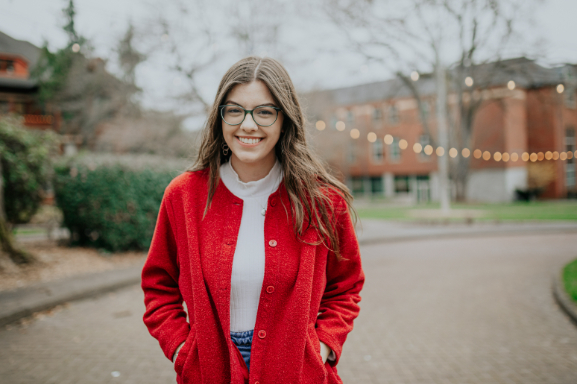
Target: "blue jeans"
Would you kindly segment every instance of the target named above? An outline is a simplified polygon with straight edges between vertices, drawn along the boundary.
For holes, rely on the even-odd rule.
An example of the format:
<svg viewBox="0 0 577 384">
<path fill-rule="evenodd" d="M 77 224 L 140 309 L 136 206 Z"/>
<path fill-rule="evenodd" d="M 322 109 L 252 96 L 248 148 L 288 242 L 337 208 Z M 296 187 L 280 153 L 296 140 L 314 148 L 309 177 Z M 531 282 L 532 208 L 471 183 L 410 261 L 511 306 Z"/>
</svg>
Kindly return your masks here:
<svg viewBox="0 0 577 384">
<path fill-rule="evenodd" d="M 238 348 L 246 364 L 248 369 L 250 369 L 250 360 L 251 348 L 253 337 L 254 330 L 238 332 L 230 332 L 232 341 Z"/>
</svg>

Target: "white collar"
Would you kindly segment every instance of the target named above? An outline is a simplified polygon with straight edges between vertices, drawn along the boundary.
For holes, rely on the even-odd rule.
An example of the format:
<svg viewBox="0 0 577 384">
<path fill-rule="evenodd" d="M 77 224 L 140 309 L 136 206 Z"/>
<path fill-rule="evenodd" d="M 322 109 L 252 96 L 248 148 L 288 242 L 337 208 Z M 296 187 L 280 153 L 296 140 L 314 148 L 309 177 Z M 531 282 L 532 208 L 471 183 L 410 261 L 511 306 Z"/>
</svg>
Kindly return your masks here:
<svg viewBox="0 0 577 384">
<path fill-rule="evenodd" d="M 228 161 L 220 166 L 220 178 L 225 185 L 233 194 L 242 199 L 247 198 L 262 197 L 266 196 L 267 197 L 277 189 L 283 177 L 283 171 L 280 163 L 277 158 L 274 165 L 267 175 L 263 178 L 255 181 L 247 182 L 242 182 L 233 168 L 230 159 Z"/>
</svg>

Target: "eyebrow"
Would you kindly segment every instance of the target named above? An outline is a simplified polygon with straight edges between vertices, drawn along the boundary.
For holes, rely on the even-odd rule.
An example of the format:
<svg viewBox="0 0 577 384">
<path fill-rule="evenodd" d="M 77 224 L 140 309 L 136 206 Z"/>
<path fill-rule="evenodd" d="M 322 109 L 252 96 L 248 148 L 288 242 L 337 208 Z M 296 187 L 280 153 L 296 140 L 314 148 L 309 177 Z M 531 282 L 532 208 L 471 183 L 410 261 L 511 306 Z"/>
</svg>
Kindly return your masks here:
<svg viewBox="0 0 577 384">
<path fill-rule="evenodd" d="M 231 100 L 228 100 L 224 103 L 227 104 L 234 104 L 242 107 L 242 105 L 241 104 Z M 270 103 L 260 104 L 256 106 L 272 106 L 277 107 L 277 105 L 269 102 Z"/>
</svg>

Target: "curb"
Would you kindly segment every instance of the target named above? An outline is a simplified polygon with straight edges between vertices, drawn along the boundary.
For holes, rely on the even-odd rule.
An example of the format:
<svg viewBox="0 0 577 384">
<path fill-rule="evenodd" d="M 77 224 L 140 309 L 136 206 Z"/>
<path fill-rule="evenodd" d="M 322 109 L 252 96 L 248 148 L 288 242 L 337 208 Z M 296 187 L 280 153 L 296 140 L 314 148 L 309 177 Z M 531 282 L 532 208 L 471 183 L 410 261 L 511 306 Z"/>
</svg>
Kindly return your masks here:
<svg viewBox="0 0 577 384">
<path fill-rule="evenodd" d="M 56 306 L 67 302 L 91 297 L 121 288 L 140 283 L 142 266 L 140 264 L 132 267 L 77 276 L 57 281 L 36 284 L 32 286 L 0 293 L 0 327 L 12 323 L 22 318 L 30 316 L 36 312 L 47 310 Z"/>
<path fill-rule="evenodd" d="M 571 298 L 565 289 L 562 276 L 562 270 L 561 273 L 556 273 L 553 277 L 553 295 L 556 301 L 560 307 L 566 314 L 575 325 L 577 325 L 577 305 Z"/>
<path fill-rule="evenodd" d="M 376 236 L 362 238 L 358 239 L 359 245 L 366 245 L 390 243 L 410 241 L 440 239 L 459 238 L 498 237 L 504 236 L 523 235 L 546 234 L 566 234 L 577 233 L 577 229 L 569 228 L 557 229 L 559 228 L 521 228 L 517 229 L 505 229 L 507 230 L 498 229 L 480 230 L 475 232 L 471 231 L 435 233 L 416 235 L 411 234 L 403 236 L 384 236 L 380 237 Z"/>
</svg>

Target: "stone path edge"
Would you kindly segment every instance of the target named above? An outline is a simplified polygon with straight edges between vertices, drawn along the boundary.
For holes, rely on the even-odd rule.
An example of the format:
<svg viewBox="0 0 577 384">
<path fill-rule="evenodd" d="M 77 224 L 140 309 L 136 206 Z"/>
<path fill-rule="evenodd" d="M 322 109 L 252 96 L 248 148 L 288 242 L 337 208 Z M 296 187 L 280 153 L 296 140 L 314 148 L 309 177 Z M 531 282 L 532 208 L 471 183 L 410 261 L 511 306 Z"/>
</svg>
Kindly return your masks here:
<svg viewBox="0 0 577 384">
<path fill-rule="evenodd" d="M 563 273 L 561 269 L 561 272 L 554 274 L 552 288 L 554 297 L 559 306 L 567 315 L 577 327 L 577 305 L 571 298 L 567 292 L 564 285 L 563 278 Z"/>
<path fill-rule="evenodd" d="M 41 283 L 28 287 L 0 293 L 0 328 L 41 311 L 47 310 L 68 302 L 85 299 L 132 285 L 140 283 L 142 266 L 140 265 L 120 269 L 76 276 L 52 282 Z"/>
<path fill-rule="evenodd" d="M 134 267 L 124 268 L 120 270 L 100 272 L 88 275 L 77 276 L 59 281 L 43 283 L 30 287 L 0 293 L 0 327 L 12 323 L 41 311 L 47 310 L 67 302 L 85 299 L 121 288 L 140 283 L 142 264 Z M 546 231 L 538 230 L 525 229 L 504 231 L 492 230 L 483 230 L 476 232 L 455 232 L 449 231 L 445 233 L 398 236 L 390 236 L 359 238 L 359 245 L 369 245 L 396 242 L 436 239 L 441 238 L 467 238 L 483 236 L 526 235 L 538 232 L 559 233 L 575 233 L 573 229 L 565 230 Z M 572 318 L 577 325 L 577 308 L 573 308 Z M 45 291 L 56 291 L 56 294 L 46 295 Z M 5 306 L 7 301 L 12 305 Z M 18 303 L 18 295 L 22 299 Z M 565 306 L 560 306 L 565 310 Z"/>
</svg>

